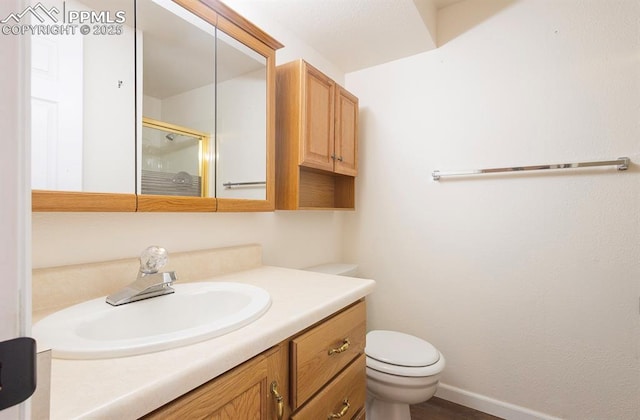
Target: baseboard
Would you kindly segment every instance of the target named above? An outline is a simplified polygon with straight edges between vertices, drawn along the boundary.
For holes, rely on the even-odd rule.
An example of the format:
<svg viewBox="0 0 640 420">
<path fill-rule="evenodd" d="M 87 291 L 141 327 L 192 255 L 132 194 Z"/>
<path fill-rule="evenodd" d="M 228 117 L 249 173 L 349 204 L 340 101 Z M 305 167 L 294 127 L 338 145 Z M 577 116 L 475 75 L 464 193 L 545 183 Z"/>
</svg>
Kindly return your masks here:
<svg viewBox="0 0 640 420">
<path fill-rule="evenodd" d="M 494 399 L 445 384 L 440 381 L 436 395 L 437 397 L 499 417 L 509 420 L 560 420 L 560 418 L 552 416 L 509 403 Z"/>
</svg>

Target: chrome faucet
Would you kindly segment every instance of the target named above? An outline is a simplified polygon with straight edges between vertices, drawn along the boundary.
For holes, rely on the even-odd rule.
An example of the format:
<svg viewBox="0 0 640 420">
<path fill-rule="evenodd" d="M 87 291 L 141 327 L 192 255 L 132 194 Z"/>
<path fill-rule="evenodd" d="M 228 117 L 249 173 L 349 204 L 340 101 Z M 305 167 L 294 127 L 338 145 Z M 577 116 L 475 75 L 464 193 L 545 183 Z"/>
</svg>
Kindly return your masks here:
<svg viewBox="0 0 640 420">
<path fill-rule="evenodd" d="M 140 300 L 150 298 L 167 294 L 174 293 L 174 289 L 170 287 L 177 279 L 175 272 L 158 272 L 167 263 L 168 255 L 166 249 L 155 246 L 151 246 L 144 250 L 140 257 L 140 268 L 137 278 L 134 282 L 122 289 L 106 297 L 106 302 L 114 306 L 130 303 Z"/>
</svg>

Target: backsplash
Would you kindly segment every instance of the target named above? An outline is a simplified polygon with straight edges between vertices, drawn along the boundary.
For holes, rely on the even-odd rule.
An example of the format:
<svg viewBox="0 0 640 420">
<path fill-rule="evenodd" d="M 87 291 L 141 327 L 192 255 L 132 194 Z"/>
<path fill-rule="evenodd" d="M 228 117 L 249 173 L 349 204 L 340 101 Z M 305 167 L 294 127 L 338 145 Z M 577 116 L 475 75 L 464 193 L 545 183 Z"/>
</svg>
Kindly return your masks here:
<svg viewBox="0 0 640 420">
<path fill-rule="evenodd" d="M 139 259 L 133 258 L 95 263 L 33 269 L 33 297 L 32 302 L 34 322 L 54 311 L 88 300 L 107 295 L 127 285 L 135 280 L 139 269 Z M 180 283 L 206 280 L 212 277 L 254 268 L 262 265 L 262 246 L 255 244 L 241 246 L 200 250 L 188 252 L 172 253 L 169 249 L 169 261 L 162 271 L 176 271 Z"/>
</svg>

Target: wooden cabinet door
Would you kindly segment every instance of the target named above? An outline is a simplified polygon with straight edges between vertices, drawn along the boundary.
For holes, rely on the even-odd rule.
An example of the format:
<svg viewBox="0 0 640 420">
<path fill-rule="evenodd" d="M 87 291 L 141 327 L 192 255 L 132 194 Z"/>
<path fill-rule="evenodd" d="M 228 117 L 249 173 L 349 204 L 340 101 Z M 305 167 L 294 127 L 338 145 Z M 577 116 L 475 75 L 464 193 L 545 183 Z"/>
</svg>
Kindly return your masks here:
<svg viewBox="0 0 640 420">
<path fill-rule="evenodd" d="M 288 354 L 286 342 L 265 352 L 169 403 L 144 417 L 144 419 L 183 419 L 244 420 L 277 420 L 277 402 L 271 390 L 271 383 L 277 381 L 280 394 L 288 393 L 287 379 L 288 375 L 287 366 Z M 283 397 L 284 411 L 285 416 L 290 411 Z"/>
<path fill-rule="evenodd" d="M 358 103 L 358 98 L 354 96 L 341 87 L 336 87 L 335 104 L 335 172 L 345 175 L 353 176 L 357 176 L 358 132 L 358 116 L 359 112 Z"/>
<path fill-rule="evenodd" d="M 302 139 L 300 151 L 300 165 L 323 170 L 334 171 L 334 114 L 335 82 L 310 65 L 303 63 L 303 89 L 302 96 L 303 100 L 302 125 Z"/>
</svg>

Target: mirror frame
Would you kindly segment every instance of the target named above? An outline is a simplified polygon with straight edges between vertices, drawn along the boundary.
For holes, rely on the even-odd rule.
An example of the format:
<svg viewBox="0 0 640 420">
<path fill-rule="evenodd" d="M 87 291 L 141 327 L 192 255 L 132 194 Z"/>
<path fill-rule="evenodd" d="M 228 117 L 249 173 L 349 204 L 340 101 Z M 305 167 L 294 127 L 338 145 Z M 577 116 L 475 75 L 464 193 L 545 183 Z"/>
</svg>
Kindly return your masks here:
<svg viewBox="0 0 640 420">
<path fill-rule="evenodd" d="M 87 192 L 78 192 L 47 190 L 32 190 L 32 211 L 37 212 L 135 212 L 137 207 L 137 198 L 135 194 L 99 193 Z"/>
<path fill-rule="evenodd" d="M 275 210 L 275 112 L 276 100 L 275 77 L 275 51 L 284 46 L 219 0 L 172 0 L 177 4 L 188 10 L 265 57 L 267 62 L 267 127 L 265 140 L 266 150 L 266 200 L 202 197 L 159 196 L 153 195 L 32 190 L 32 211 L 37 212 L 189 212 L 234 212 L 271 211 Z"/>
</svg>

